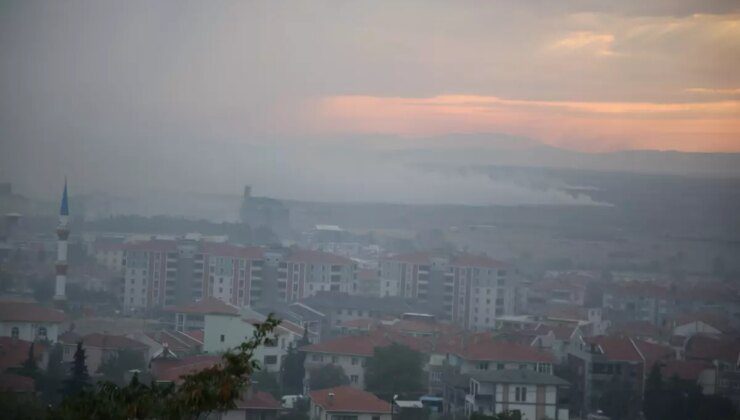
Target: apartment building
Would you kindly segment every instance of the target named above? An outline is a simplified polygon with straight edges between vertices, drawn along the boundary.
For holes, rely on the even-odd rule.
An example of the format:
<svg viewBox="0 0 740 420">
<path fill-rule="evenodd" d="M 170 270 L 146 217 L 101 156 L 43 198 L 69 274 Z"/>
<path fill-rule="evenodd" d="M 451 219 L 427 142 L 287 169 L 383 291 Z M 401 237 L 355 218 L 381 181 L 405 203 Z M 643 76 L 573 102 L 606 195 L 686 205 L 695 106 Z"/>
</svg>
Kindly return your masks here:
<svg viewBox="0 0 740 420">
<path fill-rule="evenodd" d="M 161 308 L 174 305 L 181 305 L 207 297 L 212 297 L 236 306 L 267 306 L 282 302 L 289 303 L 315 294 L 321 291 L 333 291 L 357 294 L 356 279 L 357 266 L 352 260 L 331 254 L 294 248 L 265 249 L 258 247 L 241 246 L 228 243 L 188 239 L 166 240 L 157 239 L 124 244 L 124 264 L 123 303 L 126 310 Z"/>
<path fill-rule="evenodd" d="M 380 296 L 397 296 L 416 299 L 420 304 L 425 306 L 440 319 L 454 322 L 467 328 L 483 330 L 495 328 L 496 318 L 513 314 L 515 297 L 514 285 L 508 264 L 487 257 L 468 254 L 451 254 L 413 253 L 386 257 L 380 260 Z"/>
</svg>

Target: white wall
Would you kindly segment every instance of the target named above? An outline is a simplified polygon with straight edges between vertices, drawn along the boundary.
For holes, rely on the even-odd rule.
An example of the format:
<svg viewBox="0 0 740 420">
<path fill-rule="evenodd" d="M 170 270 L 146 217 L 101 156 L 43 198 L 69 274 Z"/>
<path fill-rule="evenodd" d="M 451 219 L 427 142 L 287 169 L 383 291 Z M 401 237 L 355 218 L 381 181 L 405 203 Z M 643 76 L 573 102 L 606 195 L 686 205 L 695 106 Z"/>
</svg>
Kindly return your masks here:
<svg viewBox="0 0 740 420">
<path fill-rule="evenodd" d="M 218 354 L 237 347 L 243 342 L 252 337 L 255 327 L 238 316 L 224 315 L 205 315 L 204 320 L 204 340 L 203 351 L 207 353 Z M 291 342 L 297 341 L 301 337 L 281 329 L 275 334 L 276 344 L 270 347 L 262 345 L 255 352 L 255 359 L 259 361 L 263 370 L 274 372 L 279 371 L 284 357 Z M 268 356 L 275 356 L 275 364 L 265 364 Z"/>
<path fill-rule="evenodd" d="M 37 323 L 14 321 L 2 321 L 0 324 L 0 336 L 7 337 L 12 337 L 12 328 L 17 327 L 19 331 L 18 339 L 28 341 L 35 341 L 38 337 L 38 331 L 40 327 L 45 327 L 47 331 L 47 339 L 53 342 L 56 342 L 58 338 L 59 324 L 55 323 Z"/>
</svg>

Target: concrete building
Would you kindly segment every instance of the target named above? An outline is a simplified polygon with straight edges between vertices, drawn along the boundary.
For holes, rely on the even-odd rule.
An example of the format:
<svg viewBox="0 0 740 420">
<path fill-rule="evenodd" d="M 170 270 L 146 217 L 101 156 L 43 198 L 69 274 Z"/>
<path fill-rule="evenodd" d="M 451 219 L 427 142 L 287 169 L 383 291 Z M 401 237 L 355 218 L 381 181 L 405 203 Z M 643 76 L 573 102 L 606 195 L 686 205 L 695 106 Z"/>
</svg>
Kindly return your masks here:
<svg viewBox="0 0 740 420">
<path fill-rule="evenodd" d="M 478 413 L 486 415 L 495 415 L 506 411 L 519 412 L 522 420 L 563 419 L 569 419 L 567 392 L 568 382 L 551 374 L 541 373 L 529 370 L 500 370 L 470 374 L 469 379 L 469 390 L 466 396 L 466 414 Z"/>
<path fill-rule="evenodd" d="M 515 305 L 515 289 L 509 265 L 485 256 L 462 254 L 413 253 L 391 256 L 381 259 L 380 268 L 380 291 L 382 296 L 397 296 L 416 299 L 430 311 L 441 319 L 451 321 L 470 329 L 485 330 L 494 328 L 498 317 L 513 314 Z"/>
<path fill-rule="evenodd" d="M 183 238 L 175 240 L 155 239 L 124 244 L 125 267 L 123 297 L 124 308 L 130 310 L 160 308 L 175 305 L 182 305 L 207 297 L 212 297 L 239 307 L 269 307 L 279 303 L 290 303 L 323 291 L 357 293 L 356 278 L 357 265 L 350 259 L 318 251 L 313 251 L 296 248 L 281 248 L 269 249 L 236 245 L 227 243 Z"/>
</svg>

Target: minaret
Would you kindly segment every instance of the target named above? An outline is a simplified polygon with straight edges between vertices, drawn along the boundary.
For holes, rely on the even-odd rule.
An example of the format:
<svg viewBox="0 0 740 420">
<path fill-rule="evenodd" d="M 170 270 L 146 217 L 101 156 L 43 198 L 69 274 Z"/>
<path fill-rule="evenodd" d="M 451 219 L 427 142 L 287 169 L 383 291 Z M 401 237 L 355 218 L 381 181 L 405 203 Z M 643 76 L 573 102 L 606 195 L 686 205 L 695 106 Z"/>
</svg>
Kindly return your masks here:
<svg viewBox="0 0 740 420">
<path fill-rule="evenodd" d="M 59 223 L 56 231 L 58 239 L 56 270 L 56 279 L 54 300 L 61 301 L 66 300 L 66 280 L 68 264 L 67 255 L 68 257 L 68 239 L 70 231 L 68 227 L 69 217 L 67 183 L 65 178 L 64 188 L 59 215 Z"/>
</svg>

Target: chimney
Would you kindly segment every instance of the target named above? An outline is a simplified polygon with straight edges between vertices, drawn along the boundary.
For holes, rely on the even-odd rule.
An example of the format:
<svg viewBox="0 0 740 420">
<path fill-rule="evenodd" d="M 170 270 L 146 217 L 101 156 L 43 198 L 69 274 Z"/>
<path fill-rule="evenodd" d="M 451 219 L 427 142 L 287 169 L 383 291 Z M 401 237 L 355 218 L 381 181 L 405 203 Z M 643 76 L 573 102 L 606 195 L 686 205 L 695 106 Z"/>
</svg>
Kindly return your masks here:
<svg viewBox="0 0 740 420">
<path fill-rule="evenodd" d="M 333 405 L 335 396 L 335 394 L 334 392 L 330 392 L 328 393 L 328 397 L 327 399 L 328 405 Z"/>
</svg>

